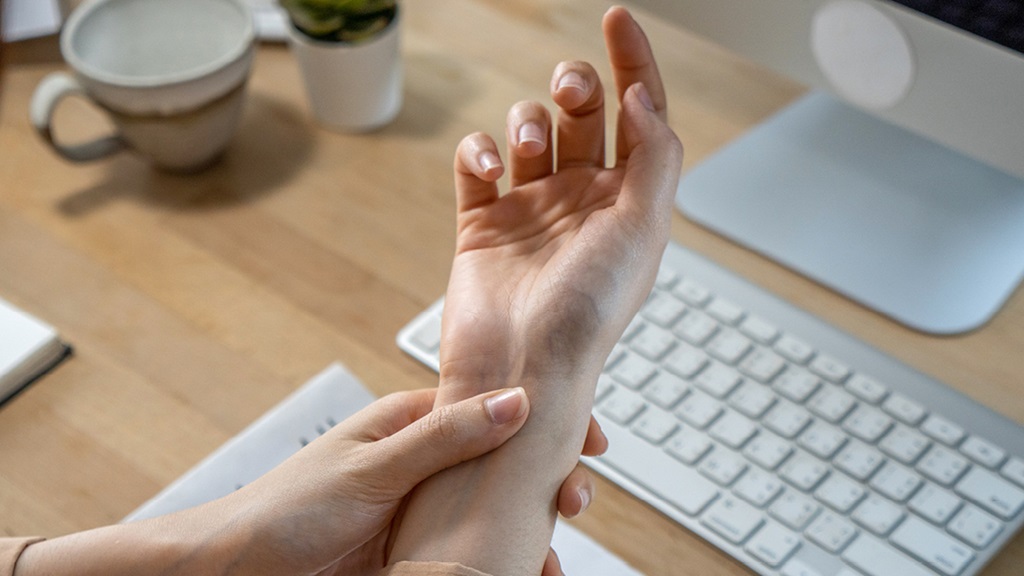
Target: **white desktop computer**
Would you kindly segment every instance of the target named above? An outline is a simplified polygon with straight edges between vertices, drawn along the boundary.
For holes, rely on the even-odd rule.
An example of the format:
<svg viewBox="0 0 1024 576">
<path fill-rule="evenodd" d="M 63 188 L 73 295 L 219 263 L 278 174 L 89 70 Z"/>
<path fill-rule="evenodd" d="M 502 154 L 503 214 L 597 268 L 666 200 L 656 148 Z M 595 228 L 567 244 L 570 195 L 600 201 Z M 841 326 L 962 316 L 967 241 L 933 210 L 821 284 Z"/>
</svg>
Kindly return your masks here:
<svg viewBox="0 0 1024 576">
<path fill-rule="evenodd" d="M 971 330 L 990 320 L 1024 277 L 1024 0 L 633 0 L 633 4 L 700 34 L 745 57 L 775 69 L 811 87 L 813 91 L 683 175 L 676 204 L 690 218 L 792 268 L 905 325 L 928 333 L 953 334 Z"/>
</svg>

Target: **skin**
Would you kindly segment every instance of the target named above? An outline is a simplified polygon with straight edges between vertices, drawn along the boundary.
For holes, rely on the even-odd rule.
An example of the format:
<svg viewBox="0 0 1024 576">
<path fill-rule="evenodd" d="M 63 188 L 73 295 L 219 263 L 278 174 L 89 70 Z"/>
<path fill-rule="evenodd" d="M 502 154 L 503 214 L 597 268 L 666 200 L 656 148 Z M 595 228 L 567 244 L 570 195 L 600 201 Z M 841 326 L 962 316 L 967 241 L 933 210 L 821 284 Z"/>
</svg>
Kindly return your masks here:
<svg viewBox="0 0 1024 576">
<path fill-rule="evenodd" d="M 217 575 L 221 574 L 272 575 L 373 575 L 385 567 L 385 545 L 394 526 L 392 521 L 404 498 L 418 483 L 442 469 L 490 451 L 514 435 L 528 418 L 530 402 L 522 388 L 509 388 L 480 395 L 434 411 L 436 390 L 430 389 L 387 395 L 338 425 L 266 475 L 228 496 L 195 508 L 141 522 L 104 527 L 37 543 L 27 548 L 16 566 L 15 575 Z M 582 512 L 577 495 L 590 489 L 589 475 L 577 473 L 565 484 L 562 510 L 569 516 Z M 599 452 L 607 445 L 596 427 L 590 447 Z M 561 573 L 554 561 L 542 576 L 556 576 Z"/>
<path fill-rule="evenodd" d="M 651 289 L 670 230 L 670 214 L 682 158 L 682 145 L 665 123 L 665 94 L 645 35 L 626 10 L 614 7 L 604 16 L 603 27 L 620 107 L 616 156 L 610 168 L 604 156 L 604 92 L 594 68 L 585 62 L 564 62 L 555 69 L 551 95 L 558 108 L 556 125 L 539 102 L 519 102 L 509 113 L 506 133 L 511 190 L 501 195 L 495 183 L 505 170 L 494 141 L 482 133 L 464 138 L 456 153 L 457 243 L 443 320 L 438 408 L 487 390 L 513 385 L 525 387 L 533 403 L 532 416 L 517 435 L 493 453 L 436 474 L 418 487 L 410 499 L 390 559 L 456 561 L 497 576 L 536 574 L 542 567 L 553 527 L 558 487 L 570 472 L 584 443 L 597 378 L 610 350 Z M 549 145 L 557 129 L 557 150 Z"/>
</svg>

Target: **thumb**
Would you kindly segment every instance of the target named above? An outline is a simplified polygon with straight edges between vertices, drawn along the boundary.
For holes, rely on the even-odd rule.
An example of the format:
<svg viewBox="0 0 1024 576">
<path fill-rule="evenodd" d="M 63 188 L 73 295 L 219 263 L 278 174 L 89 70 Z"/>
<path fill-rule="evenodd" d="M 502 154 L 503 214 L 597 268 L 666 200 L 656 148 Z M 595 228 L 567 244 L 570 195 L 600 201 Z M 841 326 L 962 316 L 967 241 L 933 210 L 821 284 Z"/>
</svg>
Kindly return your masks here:
<svg viewBox="0 0 1024 576">
<path fill-rule="evenodd" d="M 529 400 L 523 388 L 517 387 L 482 394 L 453 404 L 436 407 L 423 417 L 396 433 L 378 442 L 384 476 L 407 491 L 430 476 L 447 468 L 490 452 L 511 438 L 524 425 L 529 409 Z"/>
<path fill-rule="evenodd" d="M 678 183 L 683 157 L 683 147 L 676 135 L 658 115 L 643 84 L 637 83 L 629 87 L 623 96 L 620 117 L 620 128 L 624 138 L 625 173 L 620 200 L 625 214 L 636 224 L 644 227 L 656 226 L 653 230 L 663 231 L 667 239 L 673 201 Z"/>
</svg>

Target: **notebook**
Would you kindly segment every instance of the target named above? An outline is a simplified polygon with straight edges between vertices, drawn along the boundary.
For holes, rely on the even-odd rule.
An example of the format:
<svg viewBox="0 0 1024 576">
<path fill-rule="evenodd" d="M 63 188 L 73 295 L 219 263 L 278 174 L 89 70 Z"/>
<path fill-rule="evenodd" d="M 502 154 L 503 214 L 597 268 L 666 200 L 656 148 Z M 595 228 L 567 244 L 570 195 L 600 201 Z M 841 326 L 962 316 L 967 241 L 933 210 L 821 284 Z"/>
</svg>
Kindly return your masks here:
<svg viewBox="0 0 1024 576">
<path fill-rule="evenodd" d="M 373 401 L 376 397 L 340 364 L 334 363 L 313 378 L 150 500 L 126 517 L 125 522 L 140 520 L 195 506 L 231 493 L 265 473 L 336 424 Z M 566 523 L 558 521 L 552 543 L 559 555 L 565 573 L 598 576 L 642 576 L 637 571 L 584 534 Z"/>
<path fill-rule="evenodd" d="M 56 329 L 0 298 L 0 404 L 54 366 L 70 352 L 70 348 L 60 340 Z"/>
</svg>

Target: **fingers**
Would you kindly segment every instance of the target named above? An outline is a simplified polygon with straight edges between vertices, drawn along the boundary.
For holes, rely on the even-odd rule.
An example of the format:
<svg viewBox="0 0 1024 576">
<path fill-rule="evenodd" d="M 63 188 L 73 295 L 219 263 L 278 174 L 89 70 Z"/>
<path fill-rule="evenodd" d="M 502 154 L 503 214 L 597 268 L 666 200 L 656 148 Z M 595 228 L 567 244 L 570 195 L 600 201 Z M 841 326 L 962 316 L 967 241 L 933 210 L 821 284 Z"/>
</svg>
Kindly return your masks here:
<svg viewBox="0 0 1024 576">
<path fill-rule="evenodd" d="M 604 115 L 604 97 L 603 88 L 597 73 L 588 62 L 561 62 L 555 69 L 551 83 L 552 98 L 559 107 L 557 164 L 559 168 L 582 165 L 604 167 L 605 130 Z"/>
<path fill-rule="evenodd" d="M 667 117 L 667 101 L 663 84 L 648 39 L 643 31 L 627 10 L 621 7 L 613 7 L 607 11 L 602 22 L 606 45 L 620 103 L 631 85 L 642 83 L 647 89 L 656 114 L 664 122 Z M 620 118 L 620 128 L 617 141 L 617 156 L 620 161 L 626 158 L 626 150 L 622 132 Z"/>
<path fill-rule="evenodd" d="M 437 388 L 406 391 L 390 394 L 379 399 L 341 422 L 331 430 L 331 435 L 340 435 L 350 439 L 365 442 L 372 442 L 389 436 L 418 420 L 432 410 L 436 395 Z"/>
<path fill-rule="evenodd" d="M 377 442 L 372 448 L 377 451 L 375 476 L 392 479 L 394 488 L 403 494 L 428 477 L 442 470 L 486 453 L 500 446 L 521 428 L 529 411 L 529 401 L 523 388 L 512 388 L 476 396 L 457 403 L 436 408 L 412 424 Z"/>
<path fill-rule="evenodd" d="M 552 149 L 549 144 L 551 140 L 551 119 L 547 109 L 539 103 L 523 101 L 516 104 L 511 108 L 507 116 L 506 133 L 509 156 L 510 184 L 514 187 L 550 175 L 553 170 L 553 158 Z"/>
<path fill-rule="evenodd" d="M 592 477 L 587 469 L 578 463 L 562 483 L 557 498 L 557 507 L 559 514 L 567 518 L 572 518 L 584 512 L 592 501 L 595 488 Z"/>
<path fill-rule="evenodd" d="M 541 576 L 564 576 L 558 557 L 554 550 L 549 548 L 549 550 L 542 569 Z"/>
<path fill-rule="evenodd" d="M 494 141 L 488 136 L 478 132 L 465 137 L 460 143 L 456 151 L 454 165 L 457 211 L 464 212 L 488 204 L 498 199 L 499 193 L 496 181 L 502 176 L 504 169 Z"/>
<path fill-rule="evenodd" d="M 591 416 L 587 434 L 581 454 L 584 456 L 597 456 L 602 454 L 608 449 L 608 439 L 604 434 L 599 424 L 595 418 Z"/>
</svg>

